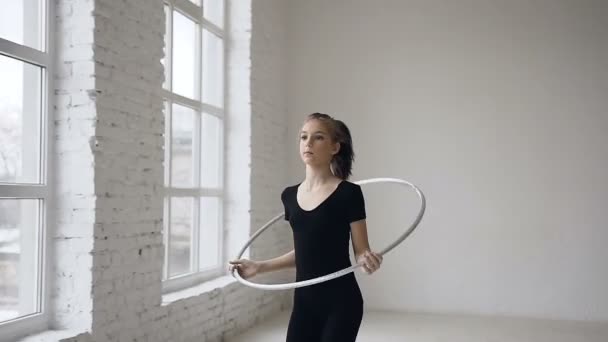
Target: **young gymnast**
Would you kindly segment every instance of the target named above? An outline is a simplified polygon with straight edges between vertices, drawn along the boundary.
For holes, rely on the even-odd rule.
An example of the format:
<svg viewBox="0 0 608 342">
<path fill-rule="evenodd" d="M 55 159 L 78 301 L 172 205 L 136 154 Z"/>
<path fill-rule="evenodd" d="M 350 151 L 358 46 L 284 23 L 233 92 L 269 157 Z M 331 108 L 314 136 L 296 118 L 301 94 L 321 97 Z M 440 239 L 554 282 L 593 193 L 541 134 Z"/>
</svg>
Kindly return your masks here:
<svg viewBox="0 0 608 342">
<path fill-rule="evenodd" d="M 264 261 L 255 261 L 244 259 L 230 261 L 229 270 L 237 269 L 242 278 L 250 278 L 258 274 L 296 266 L 296 281 L 302 281 L 328 274 L 351 266 L 348 244 L 351 236 L 356 263 L 363 263 L 363 271 L 370 274 L 376 271 L 382 263 L 382 256 L 370 250 L 367 232 L 365 202 L 360 185 L 348 181 L 354 159 L 352 139 L 348 127 L 341 121 L 321 113 L 313 113 L 307 117 L 300 133 L 300 156 L 306 167 L 306 177 L 301 183 L 284 188 L 281 197 L 285 212 L 285 220 L 289 221 L 293 233 L 294 249 L 282 256 Z M 287 331 L 286 342 L 346 342 L 355 341 L 363 317 L 363 297 L 353 272 L 341 277 L 318 284 L 294 289 L 294 304 Z"/>
</svg>

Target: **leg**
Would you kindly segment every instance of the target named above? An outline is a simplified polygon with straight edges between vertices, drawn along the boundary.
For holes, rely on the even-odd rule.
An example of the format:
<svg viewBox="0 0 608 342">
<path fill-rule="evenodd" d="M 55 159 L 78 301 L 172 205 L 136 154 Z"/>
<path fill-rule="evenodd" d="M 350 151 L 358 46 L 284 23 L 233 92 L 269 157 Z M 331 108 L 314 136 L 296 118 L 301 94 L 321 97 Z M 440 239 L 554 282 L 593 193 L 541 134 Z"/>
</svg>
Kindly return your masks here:
<svg viewBox="0 0 608 342">
<path fill-rule="evenodd" d="M 322 342 L 355 342 L 362 319 L 363 313 L 363 303 L 357 301 L 351 305 L 338 307 L 330 312 L 325 323 L 321 339 Z"/>
<path fill-rule="evenodd" d="M 316 315 L 315 315 L 303 305 L 296 300 L 291 314 L 287 332 L 286 342 L 308 342 L 319 341 L 322 327 L 322 323 Z"/>
</svg>

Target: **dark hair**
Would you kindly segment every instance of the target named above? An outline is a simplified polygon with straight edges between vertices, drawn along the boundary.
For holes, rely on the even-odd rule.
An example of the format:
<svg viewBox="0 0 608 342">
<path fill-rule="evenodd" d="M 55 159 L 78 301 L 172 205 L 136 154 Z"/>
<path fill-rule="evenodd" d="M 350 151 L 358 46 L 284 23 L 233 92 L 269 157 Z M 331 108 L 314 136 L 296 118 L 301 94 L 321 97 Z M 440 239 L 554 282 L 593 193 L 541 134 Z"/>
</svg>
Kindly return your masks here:
<svg viewBox="0 0 608 342">
<path fill-rule="evenodd" d="M 330 166 L 334 175 L 344 180 L 348 179 L 352 173 L 352 167 L 355 157 L 350 131 L 344 122 L 335 119 L 327 114 L 319 113 L 313 113 L 308 115 L 306 121 L 314 119 L 318 120 L 324 123 L 330 132 L 331 137 L 334 143 L 336 142 L 340 143 L 340 148 L 338 153 L 334 155 Z"/>
</svg>

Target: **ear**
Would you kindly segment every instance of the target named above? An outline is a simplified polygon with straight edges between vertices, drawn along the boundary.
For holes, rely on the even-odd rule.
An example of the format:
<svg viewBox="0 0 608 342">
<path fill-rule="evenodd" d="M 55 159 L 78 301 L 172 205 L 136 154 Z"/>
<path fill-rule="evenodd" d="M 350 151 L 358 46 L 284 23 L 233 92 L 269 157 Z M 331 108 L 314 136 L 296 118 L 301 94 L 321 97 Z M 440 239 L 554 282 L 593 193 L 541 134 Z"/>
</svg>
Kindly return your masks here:
<svg viewBox="0 0 608 342">
<path fill-rule="evenodd" d="M 333 155 L 337 155 L 339 153 L 341 146 L 339 142 L 338 142 L 334 144 L 334 148 Z"/>
</svg>

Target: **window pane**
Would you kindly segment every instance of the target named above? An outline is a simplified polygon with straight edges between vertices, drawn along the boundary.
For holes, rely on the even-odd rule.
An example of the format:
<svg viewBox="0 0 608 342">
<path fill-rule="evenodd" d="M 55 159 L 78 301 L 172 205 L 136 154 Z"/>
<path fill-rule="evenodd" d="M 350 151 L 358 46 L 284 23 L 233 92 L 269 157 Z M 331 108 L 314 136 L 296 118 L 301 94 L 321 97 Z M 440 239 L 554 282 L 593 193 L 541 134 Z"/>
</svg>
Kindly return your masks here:
<svg viewBox="0 0 608 342">
<path fill-rule="evenodd" d="M 223 40 L 214 34 L 208 31 L 203 29 L 203 85 L 202 83 L 203 94 L 202 98 L 204 103 L 205 102 L 218 107 L 223 108 L 224 98 L 223 100 L 224 93 L 223 89 L 224 85 L 223 72 L 224 68 L 223 57 L 223 47 L 224 49 Z"/>
<path fill-rule="evenodd" d="M 19 183 L 39 183 L 40 177 L 40 129 L 41 107 L 41 68 L 12 58 L 0 55 L 0 182 Z"/>
<path fill-rule="evenodd" d="M 221 215 L 220 214 L 221 206 L 219 198 L 211 197 L 204 197 L 200 199 L 200 250 L 199 263 L 201 271 L 218 266 L 220 260 L 219 257 L 219 246 L 221 243 L 219 234 L 221 229 L 220 220 Z"/>
<path fill-rule="evenodd" d="M 205 0 L 203 10 L 204 10 L 205 18 L 222 28 L 223 28 L 224 14 L 224 0 Z"/>
<path fill-rule="evenodd" d="M 172 185 L 178 187 L 191 187 L 193 183 L 193 145 L 194 110 L 175 104 L 174 103 L 172 117 L 172 130 L 171 134 L 172 144 L 171 154 L 172 172 Z"/>
<path fill-rule="evenodd" d="M 171 277 L 190 272 L 191 245 L 192 235 L 192 210 L 193 202 L 191 198 L 171 198 L 171 216 L 169 228 L 170 233 L 169 254 L 169 276 Z"/>
<path fill-rule="evenodd" d="M 196 34 L 197 26 L 194 22 L 178 12 L 174 10 L 173 23 L 174 27 L 173 36 L 173 91 L 183 96 L 194 98 L 195 92 L 196 54 Z"/>
<path fill-rule="evenodd" d="M 36 49 L 42 49 L 42 38 L 40 34 L 40 29 L 43 22 L 41 19 L 41 8 L 39 0 L 2 0 L 1 4 L 2 8 L 0 11 L 0 37 L 14 42 L 23 45 Z"/>
<path fill-rule="evenodd" d="M 167 100 L 163 100 L 163 113 L 165 121 L 164 129 L 164 146 L 163 144 L 164 154 L 163 167 L 165 171 L 164 174 L 164 185 L 169 187 L 169 170 L 168 166 L 171 161 L 171 155 L 169 149 L 170 144 L 168 140 L 171 136 L 170 127 L 170 121 L 171 117 L 169 113 L 170 113 L 170 104 Z"/>
<path fill-rule="evenodd" d="M 170 19 L 171 12 L 169 6 L 165 5 L 164 7 L 165 17 L 165 35 L 164 42 L 165 44 L 163 49 L 164 57 L 160 60 L 164 68 L 164 74 L 165 78 L 163 82 L 163 89 L 169 89 L 168 85 L 169 83 L 169 72 L 168 67 L 166 62 L 169 54 L 168 38 L 171 34 Z"/>
<path fill-rule="evenodd" d="M 222 121 L 218 118 L 209 114 L 203 113 L 201 122 L 202 126 L 201 131 L 201 149 L 202 153 L 201 158 L 201 187 L 220 187 L 222 167 L 221 169 L 223 129 Z"/>
<path fill-rule="evenodd" d="M 33 199 L 0 199 L 0 322 L 39 312 L 38 301 L 38 275 L 39 271 L 38 254 L 39 246 L 38 242 L 39 222 L 39 200 Z"/>
</svg>

